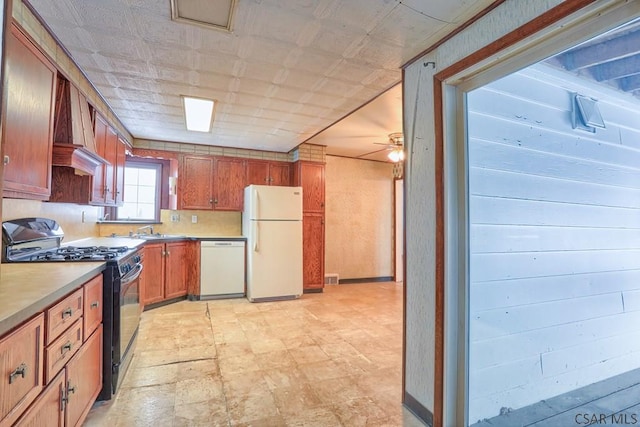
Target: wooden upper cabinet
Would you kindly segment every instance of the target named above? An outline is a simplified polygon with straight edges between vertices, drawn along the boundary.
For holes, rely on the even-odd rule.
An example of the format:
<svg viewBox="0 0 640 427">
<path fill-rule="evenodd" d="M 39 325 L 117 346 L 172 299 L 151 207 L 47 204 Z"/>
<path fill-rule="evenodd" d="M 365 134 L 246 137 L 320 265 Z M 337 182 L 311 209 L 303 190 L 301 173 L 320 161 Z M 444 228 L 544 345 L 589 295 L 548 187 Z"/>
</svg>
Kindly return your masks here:
<svg viewBox="0 0 640 427">
<path fill-rule="evenodd" d="M 126 143 L 122 138 L 118 138 L 116 157 L 115 178 L 115 204 L 118 206 L 122 206 L 124 199 L 124 178 L 126 158 Z"/>
<path fill-rule="evenodd" d="M 105 206 L 112 206 L 121 205 L 123 200 L 124 182 L 124 164 L 126 147 L 114 128 L 99 114 L 95 114 L 94 132 L 95 138 L 95 143 L 97 154 L 104 159 L 107 163 L 101 165 L 96 168 L 92 181 L 92 188 L 90 204 Z"/>
<path fill-rule="evenodd" d="M 246 165 L 246 185 L 269 185 L 269 162 L 262 160 L 247 160 Z"/>
<path fill-rule="evenodd" d="M 247 172 L 246 185 L 256 184 L 257 185 L 265 185 L 288 186 L 290 185 L 290 164 L 286 162 L 274 162 L 262 160 L 247 160 L 247 164 L 246 168 Z"/>
<path fill-rule="evenodd" d="M 271 162 L 269 166 L 270 168 L 269 177 L 270 175 L 270 185 L 279 186 L 291 186 L 291 178 L 290 173 L 291 167 L 290 163 L 284 162 Z"/>
<path fill-rule="evenodd" d="M 29 198 L 33 199 L 48 200 L 51 190 L 51 172 L 54 110 L 55 104 L 56 68 L 30 41 L 13 23 L 6 37 L 6 77 L 7 103 L 2 142 L 5 159 L 3 197 Z"/>
<path fill-rule="evenodd" d="M 213 183 L 214 161 L 213 157 L 199 156 L 190 156 L 186 155 L 181 158 L 180 172 L 178 181 L 179 193 L 179 209 L 204 209 L 209 210 L 213 209 Z"/>
<path fill-rule="evenodd" d="M 105 151 L 103 156 L 108 163 L 105 167 L 104 182 L 105 200 L 105 204 L 111 206 L 115 205 L 116 193 L 116 174 L 117 152 L 119 142 L 117 133 L 115 131 L 111 126 L 108 126 L 105 144 Z"/>
<path fill-rule="evenodd" d="M 298 161 L 294 167 L 294 185 L 303 187 L 303 212 L 308 213 L 314 212 L 323 214 L 325 205 L 325 165 L 321 163 L 302 161 Z"/>
<path fill-rule="evenodd" d="M 184 155 L 180 157 L 180 171 L 178 181 L 179 209 L 217 210 L 224 211 L 242 211 L 244 200 L 244 188 L 248 185 L 254 184 L 261 185 L 290 185 L 290 164 L 286 162 L 258 160 L 223 156 L 206 156 Z"/>
<path fill-rule="evenodd" d="M 106 165 L 102 165 L 96 168 L 93 178 L 91 201 L 96 204 L 104 204 L 106 200 L 106 192 L 104 187 L 106 170 Z M 95 118 L 94 129 L 95 141 L 97 154 L 102 157 L 105 158 L 107 138 L 107 131 L 109 126 L 105 120 L 100 115 L 96 114 Z"/>
<path fill-rule="evenodd" d="M 245 166 L 246 161 L 244 159 L 228 157 L 216 157 L 214 171 L 214 209 L 218 210 L 241 211 L 243 207 L 245 181 L 246 177 Z"/>
</svg>

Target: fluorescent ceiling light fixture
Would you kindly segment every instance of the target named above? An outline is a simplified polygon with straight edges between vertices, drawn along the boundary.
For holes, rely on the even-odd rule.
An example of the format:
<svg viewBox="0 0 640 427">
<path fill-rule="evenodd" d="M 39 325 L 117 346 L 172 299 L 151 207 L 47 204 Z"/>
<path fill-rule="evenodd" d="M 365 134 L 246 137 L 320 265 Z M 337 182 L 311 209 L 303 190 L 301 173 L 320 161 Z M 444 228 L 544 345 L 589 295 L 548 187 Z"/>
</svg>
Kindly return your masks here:
<svg viewBox="0 0 640 427">
<path fill-rule="evenodd" d="M 186 128 L 191 131 L 210 132 L 213 118 L 214 101 L 206 99 L 183 96 L 183 101 L 185 113 Z"/>
</svg>

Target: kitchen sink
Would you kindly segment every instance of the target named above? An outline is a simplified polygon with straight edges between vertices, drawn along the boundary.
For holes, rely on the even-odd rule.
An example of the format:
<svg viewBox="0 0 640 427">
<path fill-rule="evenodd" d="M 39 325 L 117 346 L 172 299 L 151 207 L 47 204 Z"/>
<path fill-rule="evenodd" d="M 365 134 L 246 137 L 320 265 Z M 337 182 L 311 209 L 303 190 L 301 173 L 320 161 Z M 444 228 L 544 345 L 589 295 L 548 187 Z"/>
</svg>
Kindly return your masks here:
<svg viewBox="0 0 640 427">
<path fill-rule="evenodd" d="M 154 233 L 156 234 L 141 234 L 134 237 L 145 240 L 158 240 L 179 239 L 184 239 L 188 236 L 184 235 L 166 234 Z"/>
</svg>

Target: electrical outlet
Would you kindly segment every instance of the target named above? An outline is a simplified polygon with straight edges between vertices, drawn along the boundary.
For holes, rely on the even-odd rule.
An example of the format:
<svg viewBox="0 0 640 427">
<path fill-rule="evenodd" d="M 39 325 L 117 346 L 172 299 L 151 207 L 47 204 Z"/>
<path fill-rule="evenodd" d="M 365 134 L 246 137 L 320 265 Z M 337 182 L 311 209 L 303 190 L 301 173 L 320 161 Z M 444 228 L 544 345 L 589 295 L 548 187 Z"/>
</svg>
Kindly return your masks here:
<svg viewBox="0 0 640 427">
<path fill-rule="evenodd" d="M 82 211 L 81 216 L 81 222 L 84 223 L 85 223 L 85 211 Z"/>
<path fill-rule="evenodd" d="M 192 215 L 191 220 L 191 222 L 195 224 L 196 223 L 198 222 L 198 218 L 197 215 Z"/>
<path fill-rule="evenodd" d="M 171 221 L 174 222 L 179 222 L 180 220 L 180 215 L 178 214 L 172 214 L 171 217 Z"/>
</svg>

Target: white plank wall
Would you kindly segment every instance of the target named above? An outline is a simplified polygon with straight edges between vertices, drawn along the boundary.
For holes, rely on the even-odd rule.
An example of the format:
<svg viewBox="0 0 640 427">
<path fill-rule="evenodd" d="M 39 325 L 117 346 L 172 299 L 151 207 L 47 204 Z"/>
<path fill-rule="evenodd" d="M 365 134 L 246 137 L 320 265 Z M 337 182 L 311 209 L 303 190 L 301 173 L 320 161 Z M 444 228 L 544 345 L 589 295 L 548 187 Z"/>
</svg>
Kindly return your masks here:
<svg viewBox="0 0 640 427">
<path fill-rule="evenodd" d="M 470 422 L 497 416 L 502 408 L 515 409 L 640 366 L 640 104 L 613 91 L 568 80 L 557 70 L 537 65 L 470 93 L 468 99 L 470 260 Z M 597 98 L 607 127 L 594 133 L 571 129 L 572 91 Z"/>
</svg>

